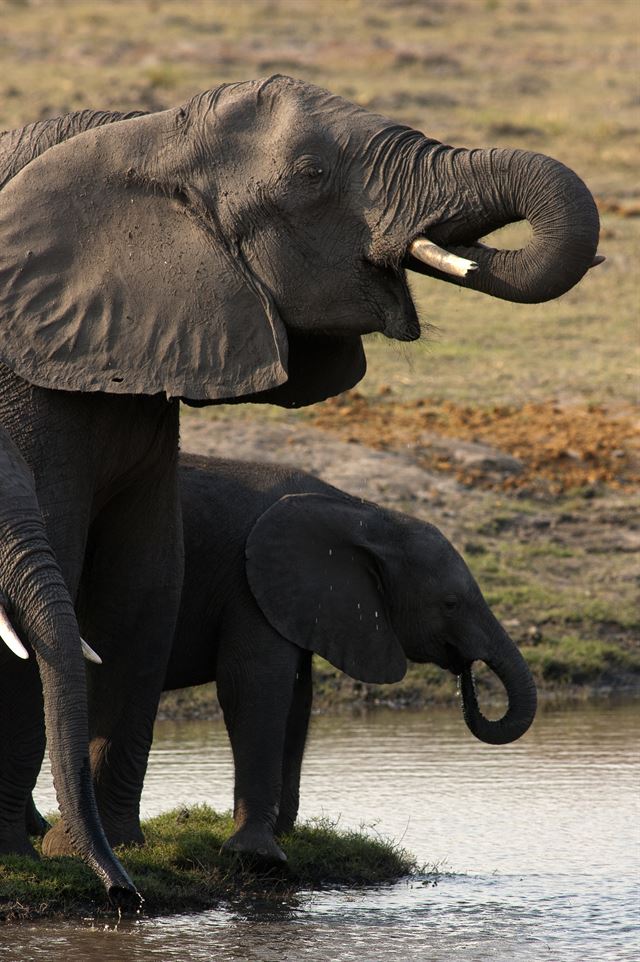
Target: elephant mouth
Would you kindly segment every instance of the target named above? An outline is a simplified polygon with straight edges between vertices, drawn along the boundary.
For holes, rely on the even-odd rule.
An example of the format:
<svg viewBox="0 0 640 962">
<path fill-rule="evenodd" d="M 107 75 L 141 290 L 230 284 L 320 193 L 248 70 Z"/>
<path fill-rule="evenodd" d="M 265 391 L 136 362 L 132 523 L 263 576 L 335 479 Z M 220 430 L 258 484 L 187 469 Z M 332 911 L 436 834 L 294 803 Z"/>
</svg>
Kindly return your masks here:
<svg viewBox="0 0 640 962">
<path fill-rule="evenodd" d="M 463 658 L 453 645 L 445 644 L 445 659 L 446 663 L 442 666 L 456 677 L 460 676 L 464 671 L 470 667 L 471 662 L 467 659 Z"/>
<path fill-rule="evenodd" d="M 405 271 L 400 264 L 380 264 L 369 258 L 365 258 L 364 263 L 366 273 L 364 279 L 368 303 L 375 308 L 378 318 L 377 329 L 387 337 L 395 340 L 407 342 L 419 339 L 421 331 L 419 319 L 409 286 Z"/>
</svg>

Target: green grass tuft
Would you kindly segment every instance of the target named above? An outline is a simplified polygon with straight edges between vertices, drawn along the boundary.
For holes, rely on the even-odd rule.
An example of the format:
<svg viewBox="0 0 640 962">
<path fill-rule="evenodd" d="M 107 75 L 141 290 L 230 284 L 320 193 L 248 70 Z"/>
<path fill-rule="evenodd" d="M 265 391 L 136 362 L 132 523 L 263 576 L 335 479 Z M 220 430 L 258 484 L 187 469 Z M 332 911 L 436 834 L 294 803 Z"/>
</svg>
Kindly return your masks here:
<svg viewBox="0 0 640 962">
<path fill-rule="evenodd" d="M 151 914 L 205 909 L 224 899 L 258 894 L 282 899 L 304 889 L 346 885 L 366 885 L 392 881 L 421 870 L 413 857 L 394 843 L 384 839 L 372 837 L 363 831 L 338 830 L 336 824 L 324 819 L 301 825 L 282 841 L 289 858 L 286 868 L 259 870 L 249 862 L 220 854 L 221 843 L 234 831 L 230 814 L 218 814 L 204 804 L 168 812 L 142 823 L 147 843 L 143 847 L 118 850 L 118 855 L 145 898 L 144 912 Z M 51 916 L 87 917 L 106 914 L 110 911 L 101 883 L 78 858 L 50 858 L 36 862 L 25 857 L 5 856 L 0 863 L 0 919 L 15 920 Z"/>
</svg>

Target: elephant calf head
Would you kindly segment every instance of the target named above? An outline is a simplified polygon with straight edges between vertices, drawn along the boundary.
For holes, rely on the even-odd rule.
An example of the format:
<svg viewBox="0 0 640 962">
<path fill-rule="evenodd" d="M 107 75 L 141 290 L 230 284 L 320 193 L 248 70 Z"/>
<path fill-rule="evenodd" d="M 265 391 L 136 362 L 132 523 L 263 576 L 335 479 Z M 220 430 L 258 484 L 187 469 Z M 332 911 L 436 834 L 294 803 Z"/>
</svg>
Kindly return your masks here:
<svg viewBox="0 0 640 962">
<path fill-rule="evenodd" d="M 525 733 L 535 716 L 537 690 L 519 650 L 492 613 L 464 560 L 436 527 L 343 495 L 309 493 L 284 496 L 260 516 L 249 536 L 246 548 L 248 584 L 268 621 L 289 641 L 320 654 L 336 667 L 359 680 L 372 683 L 398 682 L 406 672 L 407 660 L 434 663 L 461 676 L 464 716 L 471 731 L 481 740 L 495 744 L 511 742 Z M 490 722 L 479 712 L 470 666 L 477 660 L 483 661 L 495 672 L 506 688 L 510 704 L 503 718 Z"/>
</svg>

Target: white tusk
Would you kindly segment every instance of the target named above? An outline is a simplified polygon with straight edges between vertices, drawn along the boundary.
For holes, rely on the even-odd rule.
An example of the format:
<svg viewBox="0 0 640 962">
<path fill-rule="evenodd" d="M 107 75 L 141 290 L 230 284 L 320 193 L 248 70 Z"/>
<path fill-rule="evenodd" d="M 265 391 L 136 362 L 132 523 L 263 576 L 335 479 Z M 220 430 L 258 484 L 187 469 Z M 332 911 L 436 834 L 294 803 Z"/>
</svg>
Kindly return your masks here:
<svg viewBox="0 0 640 962">
<path fill-rule="evenodd" d="M 81 642 L 82 652 L 85 659 L 93 663 L 100 665 L 102 664 L 102 660 L 100 656 L 87 644 L 85 640 L 81 638 Z"/>
<path fill-rule="evenodd" d="M 592 263 L 589 265 L 589 269 L 593 268 L 598 266 L 606 260 L 606 255 L 596 254 L 593 259 Z"/>
<path fill-rule="evenodd" d="M 23 659 L 29 659 L 29 653 L 18 637 L 10 622 L 4 607 L 0 604 L 0 638 L 14 654 Z"/>
<path fill-rule="evenodd" d="M 414 257 L 430 267 L 451 275 L 459 277 L 466 277 L 468 273 L 478 270 L 478 264 L 474 261 L 467 260 L 449 252 L 424 237 L 418 237 L 409 245 L 409 253 Z"/>
</svg>

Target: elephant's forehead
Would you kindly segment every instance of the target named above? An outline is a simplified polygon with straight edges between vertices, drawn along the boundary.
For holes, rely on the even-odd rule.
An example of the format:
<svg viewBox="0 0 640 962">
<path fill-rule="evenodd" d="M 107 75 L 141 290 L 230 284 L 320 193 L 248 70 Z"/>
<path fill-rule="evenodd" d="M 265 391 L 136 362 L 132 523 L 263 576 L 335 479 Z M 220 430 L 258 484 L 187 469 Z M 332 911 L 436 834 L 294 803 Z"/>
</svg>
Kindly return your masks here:
<svg viewBox="0 0 640 962">
<path fill-rule="evenodd" d="M 391 120 L 368 110 L 327 90 L 299 79 L 281 75 L 273 76 L 226 86 L 199 96 L 217 118 L 227 117 L 233 121 L 236 131 L 245 123 L 255 134 L 256 122 L 272 130 L 286 129 L 290 137 L 314 134 L 318 137 L 347 142 L 360 132 L 369 135 L 382 128 L 396 126 Z"/>
</svg>

